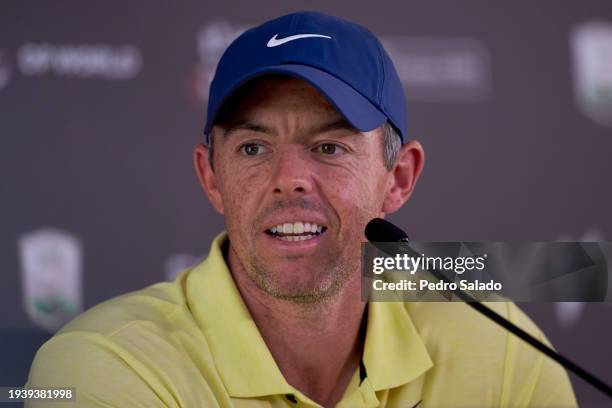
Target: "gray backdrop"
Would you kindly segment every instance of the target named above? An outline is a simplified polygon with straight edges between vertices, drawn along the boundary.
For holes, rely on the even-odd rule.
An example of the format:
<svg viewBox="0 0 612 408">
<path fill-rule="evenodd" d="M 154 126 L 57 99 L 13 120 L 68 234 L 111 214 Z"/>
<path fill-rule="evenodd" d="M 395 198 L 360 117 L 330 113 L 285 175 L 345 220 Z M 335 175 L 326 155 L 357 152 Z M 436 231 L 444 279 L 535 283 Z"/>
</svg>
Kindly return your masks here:
<svg viewBox="0 0 612 408">
<path fill-rule="evenodd" d="M 612 57 L 599 64 L 599 106 L 580 105 L 576 85 L 581 80 L 571 34 L 582 24 L 599 20 L 604 28 L 612 23 L 612 4 L 609 0 L 514 2 L 467 1 L 393 2 L 229 2 L 82 2 L 76 1 L 4 1 L 0 3 L 0 272 L 0 385 L 16 385 L 24 380 L 34 348 L 48 336 L 25 314 L 17 239 L 24 234 L 48 225 L 76 235 L 83 248 L 83 301 L 86 308 L 115 295 L 164 280 L 170 254 L 205 255 L 212 238 L 223 229 L 223 221 L 202 195 L 192 167 L 192 146 L 202 140 L 206 85 L 218 53 L 237 31 L 270 18 L 301 9 L 320 10 L 362 23 L 384 39 L 400 68 L 409 101 L 409 133 L 423 143 L 427 156 L 425 170 L 411 202 L 390 218 L 409 231 L 412 238 L 424 241 L 459 240 L 529 241 L 612 237 L 612 163 L 611 87 Z M 612 383 L 610 307 L 604 304 L 572 305 L 520 304 L 543 329 L 558 349 Z M 580 380 L 572 379 L 582 406 L 606 406 L 606 399 Z"/>
</svg>

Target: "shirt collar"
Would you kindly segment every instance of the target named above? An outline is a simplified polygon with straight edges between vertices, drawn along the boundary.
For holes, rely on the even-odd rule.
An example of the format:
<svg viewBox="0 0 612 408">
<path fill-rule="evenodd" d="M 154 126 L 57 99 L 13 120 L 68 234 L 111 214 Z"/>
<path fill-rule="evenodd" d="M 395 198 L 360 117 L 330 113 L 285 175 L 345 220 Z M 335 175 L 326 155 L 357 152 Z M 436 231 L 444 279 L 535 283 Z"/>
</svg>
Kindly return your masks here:
<svg viewBox="0 0 612 408">
<path fill-rule="evenodd" d="M 254 397 L 277 394 L 286 394 L 292 392 L 291 386 L 286 382 L 265 343 L 238 291 L 223 256 L 222 247 L 227 241 L 227 234 L 223 233 L 216 237 L 212 244 L 208 257 L 190 272 L 186 282 L 187 300 L 192 312 L 207 340 L 217 370 L 230 396 L 235 397 Z"/>
<path fill-rule="evenodd" d="M 228 242 L 227 233 L 221 233 L 213 242 L 208 257 L 190 272 L 186 284 L 187 302 L 208 343 L 217 370 L 230 396 L 246 398 L 295 392 L 282 375 L 241 297 L 223 256 L 222 246 Z M 418 377 L 433 365 L 425 347 L 405 308 L 403 303 L 371 302 L 368 306 L 368 320 L 363 358 L 368 381 L 376 391 L 391 388 L 409 382 Z"/>
<path fill-rule="evenodd" d="M 363 356 L 363 360 L 365 367 L 368 381 L 376 391 L 393 388 L 407 383 L 417 378 L 434 365 L 430 356 L 403 303 L 399 302 L 369 302 L 368 307 L 368 318 Z"/>
</svg>

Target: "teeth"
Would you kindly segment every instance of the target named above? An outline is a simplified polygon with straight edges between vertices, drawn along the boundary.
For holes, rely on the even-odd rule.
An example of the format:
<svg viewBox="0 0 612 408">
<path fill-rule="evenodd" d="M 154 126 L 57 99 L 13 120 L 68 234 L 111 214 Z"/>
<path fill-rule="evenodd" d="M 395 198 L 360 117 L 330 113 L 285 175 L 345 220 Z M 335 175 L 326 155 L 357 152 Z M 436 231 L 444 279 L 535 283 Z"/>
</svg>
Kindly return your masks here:
<svg viewBox="0 0 612 408">
<path fill-rule="evenodd" d="M 291 236 L 284 236 L 278 237 L 279 239 L 292 242 L 309 240 L 315 237 L 315 235 L 311 234 L 307 234 L 309 235 Z"/>
<path fill-rule="evenodd" d="M 314 233 L 322 233 L 323 226 L 318 225 L 314 223 L 306 222 L 297 222 L 289 223 L 289 222 L 278 225 L 269 229 L 274 234 L 302 234 L 311 232 Z"/>
</svg>

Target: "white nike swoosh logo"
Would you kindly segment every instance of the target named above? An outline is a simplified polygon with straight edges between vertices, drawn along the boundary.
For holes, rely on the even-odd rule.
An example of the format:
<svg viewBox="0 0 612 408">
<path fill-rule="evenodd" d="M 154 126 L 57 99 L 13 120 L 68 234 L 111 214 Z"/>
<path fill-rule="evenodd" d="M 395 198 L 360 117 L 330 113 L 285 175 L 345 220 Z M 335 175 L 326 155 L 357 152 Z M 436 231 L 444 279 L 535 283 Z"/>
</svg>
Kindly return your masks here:
<svg viewBox="0 0 612 408">
<path fill-rule="evenodd" d="M 294 35 L 279 39 L 277 38 L 278 34 L 276 34 L 267 42 L 267 47 L 275 47 L 283 44 L 288 42 L 303 38 L 316 37 L 330 39 L 333 37 L 319 34 L 302 34 Z"/>
</svg>

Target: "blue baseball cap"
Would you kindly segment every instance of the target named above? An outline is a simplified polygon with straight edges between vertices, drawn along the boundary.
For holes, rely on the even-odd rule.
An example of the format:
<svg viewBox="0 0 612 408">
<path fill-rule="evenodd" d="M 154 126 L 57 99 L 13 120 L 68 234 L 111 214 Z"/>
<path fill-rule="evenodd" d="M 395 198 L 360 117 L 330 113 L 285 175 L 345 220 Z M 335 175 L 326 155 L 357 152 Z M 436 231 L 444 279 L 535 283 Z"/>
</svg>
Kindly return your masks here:
<svg viewBox="0 0 612 408">
<path fill-rule="evenodd" d="M 207 140 L 216 116 L 222 105 L 234 91 L 251 79 L 266 74 L 284 74 L 305 80 L 322 93 L 347 121 L 360 131 L 370 131 L 389 121 L 399 134 L 404 144 L 407 139 L 406 103 L 402 85 L 392 62 L 379 40 L 367 29 L 349 21 L 317 12 L 296 12 L 272 20 L 246 31 L 233 41 L 224 53 L 218 65 L 210 88 L 206 124 L 204 130 Z"/>
</svg>

